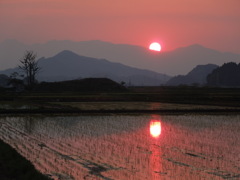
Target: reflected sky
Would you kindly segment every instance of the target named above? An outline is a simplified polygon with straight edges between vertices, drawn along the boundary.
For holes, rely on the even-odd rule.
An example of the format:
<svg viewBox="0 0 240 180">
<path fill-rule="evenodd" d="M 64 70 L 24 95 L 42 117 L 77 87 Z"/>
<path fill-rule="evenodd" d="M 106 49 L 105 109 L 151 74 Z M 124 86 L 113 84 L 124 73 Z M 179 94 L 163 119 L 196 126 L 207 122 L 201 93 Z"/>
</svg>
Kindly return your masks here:
<svg viewBox="0 0 240 180">
<path fill-rule="evenodd" d="M 20 153 L 32 162 L 36 168 L 45 174 L 49 174 L 52 178 L 57 179 L 64 177 L 63 179 L 112 179 L 116 180 L 127 179 L 137 179 L 142 180 L 149 179 L 153 180 L 164 179 L 193 179 L 197 177 L 200 179 L 232 178 L 232 179 L 240 177 L 239 169 L 240 153 L 240 143 L 238 138 L 240 137 L 240 116 L 173 116 L 143 115 L 139 116 L 133 115 L 113 115 L 111 116 L 96 116 L 38 117 L 0 117 L 0 138 L 15 148 Z"/>
</svg>

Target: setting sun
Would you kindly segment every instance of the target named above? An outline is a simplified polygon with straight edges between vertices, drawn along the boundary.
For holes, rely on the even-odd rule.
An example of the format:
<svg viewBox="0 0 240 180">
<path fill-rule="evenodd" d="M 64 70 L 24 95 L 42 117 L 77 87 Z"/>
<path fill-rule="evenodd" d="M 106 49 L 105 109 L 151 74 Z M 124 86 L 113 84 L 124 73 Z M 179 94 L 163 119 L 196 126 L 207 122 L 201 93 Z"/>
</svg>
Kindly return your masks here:
<svg viewBox="0 0 240 180">
<path fill-rule="evenodd" d="M 159 44 L 160 43 L 154 42 L 150 44 L 149 49 L 153 51 L 161 51 L 161 45 Z"/>
</svg>

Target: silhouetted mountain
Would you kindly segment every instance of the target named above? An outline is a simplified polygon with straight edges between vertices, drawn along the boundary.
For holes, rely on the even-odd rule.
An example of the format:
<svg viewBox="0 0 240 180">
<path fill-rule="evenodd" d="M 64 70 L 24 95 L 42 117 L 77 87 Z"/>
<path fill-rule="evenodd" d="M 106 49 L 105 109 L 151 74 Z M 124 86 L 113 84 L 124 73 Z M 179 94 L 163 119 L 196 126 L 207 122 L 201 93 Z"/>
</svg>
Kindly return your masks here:
<svg viewBox="0 0 240 180">
<path fill-rule="evenodd" d="M 54 82 L 43 82 L 39 84 L 36 86 L 34 91 L 43 92 L 123 92 L 127 91 L 127 89 L 119 84 L 109 79 L 105 78 L 85 78 L 87 79 L 75 80 L 68 81 Z"/>
<path fill-rule="evenodd" d="M 179 48 L 175 50 L 168 52 L 157 52 L 149 51 L 147 47 L 136 46 L 132 45 L 122 44 L 115 44 L 107 42 L 99 41 L 83 41 L 79 42 L 65 41 L 51 41 L 44 44 L 40 44 L 26 45 L 16 41 L 12 40 L 0 43 L 0 59 L 2 66 L 1 68 L 4 69 L 11 67 L 15 67 L 19 63 L 18 59 L 22 57 L 25 50 L 32 50 L 38 53 L 38 57 L 50 57 L 64 50 L 70 50 L 80 55 L 91 57 L 99 59 L 107 59 L 112 62 L 116 62 L 124 64 L 129 66 L 143 69 L 147 69 L 166 74 L 173 75 L 181 74 L 185 74 L 200 63 L 203 64 L 207 64 L 209 63 L 214 64 L 221 65 L 229 60 L 239 62 L 240 58 L 240 54 L 229 53 L 225 53 L 217 51 L 212 49 L 206 48 L 200 45 L 194 45 L 186 47 Z"/>
<path fill-rule="evenodd" d="M 210 86 L 229 87 L 240 87 L 240 62 L 239 64 L 233 63 L 235 62 L 231 62 L 229 63 L 225 63 L 220 67 L 212 71 L 207 77 L 207 84 Z"/>
<path fill-rule="evenodd" d="M 186 85 L 205 85 L 207 82 L 206 78 L 208 74 L 212 72 L 212 71 L 218 67 L 217 65 L 209 64 L 205 65 L 199 65 L 197 66 L 191 71 L 186 75 L 179 75 L 174 77 L 169 80 L 166 84 L 171 86 Z"/>
<path fill-rule="evenodd" d="M 40 68 L 41 66 L 41 71 L 38 77 L 38 80 L 43 81 L 58 81 L 71 80 L 80 78 L 95 77 L 102 77 L 109 78 L 117 82 L 123 81 L 127 84 L 134 85 L 149 85 L 147 86 L 155 85 L 153 86 L 164 84 L 170 77 L 166 75 L 147 70 L 140 69 L 131 67 L 118 63 L 113 63 L 107 60 L 103 59 L 99 59 L 82 56 L 80 56 L 70 51 L 65 50 L 54 56 L 49 58 L 43 58 L 39 59 L 38 64 Z M 1 71 L 5 74 L 10 74 L 14 71 L 19 71 L 16 69 L 9 69 L 11 70 Z"/>
<path fill-rule="evenodd" d="M 0 87 L 9 87 L 10 78 L 7 76 L 3 74 L 0 74 Z"/>
</svg>

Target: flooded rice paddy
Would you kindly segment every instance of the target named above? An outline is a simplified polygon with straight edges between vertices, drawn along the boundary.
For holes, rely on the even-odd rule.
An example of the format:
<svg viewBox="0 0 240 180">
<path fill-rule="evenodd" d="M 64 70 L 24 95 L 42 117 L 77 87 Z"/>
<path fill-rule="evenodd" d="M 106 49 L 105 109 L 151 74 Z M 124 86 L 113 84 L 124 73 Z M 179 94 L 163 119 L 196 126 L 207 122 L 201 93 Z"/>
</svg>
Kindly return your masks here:
<svg viewBox="0 0 240 180">
<path fill-rule="evenodd" d="M 66 116 L 62 117 L 48 116 L 0 117 L 0 138 L 12 146 L 21 154 L 33 163 L 36 168 L 43 173 L 54 179 L 98 180 L 151 180 L 176 179 L 180 180 L 193 179 L 229 179 L 234 180 L 240 179 L 240 115 L 182 115 L 178 116 L 172 115 L 116 115 L 104 115 L 92 116 L 88 115 L 80 116 Z"/>
</svg>

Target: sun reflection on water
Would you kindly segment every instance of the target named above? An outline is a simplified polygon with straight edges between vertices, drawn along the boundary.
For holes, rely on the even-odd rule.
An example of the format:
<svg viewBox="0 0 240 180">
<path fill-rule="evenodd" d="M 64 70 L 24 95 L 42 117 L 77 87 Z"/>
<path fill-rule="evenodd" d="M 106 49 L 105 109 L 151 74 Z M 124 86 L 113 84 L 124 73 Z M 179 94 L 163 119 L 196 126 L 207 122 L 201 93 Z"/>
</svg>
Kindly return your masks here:
<svg viewBox="0 0 240 180">
<path fill-rule="evenodd" d="M 160 145 L 160 140 L 159 138 L 161 134 L 161 124 L 160 120 L 155 120 L 160 118 L 153 118 L 150 122 L 150 132 L 151 140 L 150 138 L 151 146 L 150 145 L 151 154 L 150 158 L 151 168 L 150 166 L 152 174 L 151 177 L 152 180 L 158 180 L 161 178 L 161 174 L 163 170 L 162 169 L 162 163 Z"/>
<path fill-rule="evenodd" d="M 151 120 L 150 125 L 150 133 L 152 137 L 157 138 L 160 136 L 161 132 L 161 122 L 157 120 Z"/>
<path fill-rule="evenodd" d="M 0 117 L 0 139 L 9 144 L 28 160 L 41 172 L 48 175 L 53 179 L 74 179 L 78 180 L 89 179 L 142 180 L 183 179 L 235 179 L 239 177 L 239 165 L 240 143 L 239 139 L 240 135 L 240 116 L 198 115 L 162 116 L 153 114 L 137 116 L 129 115 L 106 115 L 92 116 L 88 115 L 80 116 L 38 116 L 30 117 L 26 116 L 8 117 Z"/>
</svg>

